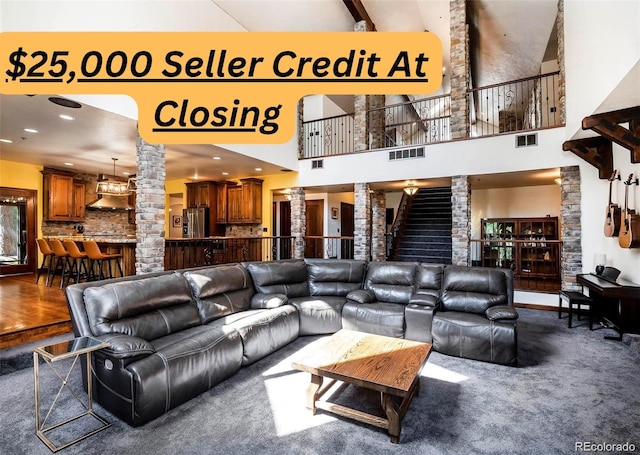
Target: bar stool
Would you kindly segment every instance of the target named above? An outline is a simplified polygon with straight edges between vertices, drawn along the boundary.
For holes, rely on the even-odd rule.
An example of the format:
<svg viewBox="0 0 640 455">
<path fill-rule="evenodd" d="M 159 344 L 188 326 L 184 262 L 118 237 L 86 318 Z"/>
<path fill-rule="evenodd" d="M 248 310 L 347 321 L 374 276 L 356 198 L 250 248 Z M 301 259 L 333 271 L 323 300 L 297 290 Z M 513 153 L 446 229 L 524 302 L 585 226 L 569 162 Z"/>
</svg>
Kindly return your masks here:
<svg viewBox="0 0 640 455">
<path fill-rule="evenodd" d="M 45 285 L 48 286 L 50 276 L 52 272 L 52 266 L 55 259 L 55 254 L 46 239 L 42 238 L 38 238 L 36 241 L 39 249 L 43 256 L 42 262 L 40 266 L 37 270 L 36 284 L 38 283 L 39 279 L 45 268 L 47 272 L 46 278 Z"/>
<path fill-rule="evenodd" d="M 561 290 L 559 293 L 559 304 L 558 317 L 561 318 L 562 301 L 564 297 L 568 302 L 568 327 L 572 329 L 572 317 L 574 304 L 577 308 L 578 320 L 580 320 L 580 313 L 582 305 L 588 306 L 588 316 L 589 330 L 593 330 L 593 314 L 592 309 L 593 299 L 580 292 L 575 291 Z"/>
<path fill-rule="evenodd" d="M 103 272 L 103 263 L 105 259 L 107 261 L 108 270 L 109 274 L 108 278 L 113 278 L 111 262 L 115 261 L 119 271 L 120 276 L 124 276 L 120 262 L 122 258 L 122 254 L 106 254 L 101 252 L 99 247 L 95 241 L 83 241 L 84 249 L 88 256 L 89 260 L 89 270 L 91 275 L 91 279 L 96 279 L 96 276 L 94 271 L 94 267 L 97 263 L 98 271 L 97 279 L 105 279 Z"/>
<path fill-rule="evenodd" d="M 87 279 L 89 275 L 88 270 L 88 256 L 86 252 L 80 251 L 75 241 L 66 238 L 63 242 L 66 249 L 69 254 L 71 267 L 67 276 L 67 286 L 72 276 L 75 283 L 79 283 L 82 275 Z M 84 268 L 84 274 L 81 273 Z"/>
<path fill-rule="evenodd" d="M 55 264 L 53 268 L 53 274 L 51 282 L 48 286 L 52 286 L 57 271 L 61 266 L 61 274 L 60 289 L 64 288 L 63 287 L 65 276 L 68 272 L 68 270 L 71 266 L 69 258 L 69 254 L 65 247 L 59 239 L 50 239 L 49 243 L 56 257 Z"/>
</svg>

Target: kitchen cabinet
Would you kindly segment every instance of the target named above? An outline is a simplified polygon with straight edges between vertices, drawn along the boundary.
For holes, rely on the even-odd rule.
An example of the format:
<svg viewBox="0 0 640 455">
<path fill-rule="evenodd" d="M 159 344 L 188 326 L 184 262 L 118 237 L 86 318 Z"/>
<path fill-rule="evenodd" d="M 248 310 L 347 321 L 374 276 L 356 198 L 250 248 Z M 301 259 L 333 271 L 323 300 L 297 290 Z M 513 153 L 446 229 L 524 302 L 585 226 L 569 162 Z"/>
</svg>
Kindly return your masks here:
<svg viewBox="0 0 640 455">
<path fill-rule="evenodd" d="M 74 219 L 79 220 L 84 220 L 85 216 L 86 204 L 85 198 L 86 192 L 85 184 L 81 182 L 73 182 L 73 200 L 72 204 L 73 210 L 73 215 Z"/>
<path fill-rule="evenodd" d="M 244 223 L 258 224 L 262 222 L 262 180 L 253 178 L 248 178 L 246 179 L 241 179 L 242 193 L 242 219 Z"/>
<path fill-rule="evenodd" d="M 226 181 L 222 182 L 217 182 L 217 224 L 224 224 L 228 223 L 229 216 L 228 213 L 228 204 L 229 206 L 228 191 L 229 189 L 237 186 L 236 182 L 228 182 Z"/>
<path fill-rule="evenodd" d="M 84 182 L 74 179 L 72 174 L 50 169 L 43 169 L 43 215 L 45 220 L 50 221 L 84 221 L 85 217 L 85 186 Z"/>
<path fill-rule="evenodd" d="M 131 224 L 136 224 L 136 209 L 135 211 L 136 203 L 136 193 L 137 192 L 133 191 L 129 194 L 128 198 L 128 202 L 133 208 L 133 210 L 129 210 L 127 213 L 128 219 L 128 223 Z"/>
<path fill-rule="evenodd" d="M 227 186 L 226 222 L 230 224 L 260 224 L 262 220 L 262 180 L 253 178 L 240 179 L 240 185 L 232 186 Z"/>
<path fill-rule="evenodd" d="M 233 187 L 229 187 L 227 190 L 227 222 L 231 224 L 242 223 L 244 222 L 243 216 L 242 203 L 242 186 L 237 186 Z"/>
<path fill-rule="evenodd" d="M 211 208 L 212 204 L 215 208 L 216 202 L 212 203 L 212 198 L 215 202 L 215 182 L 197 182 L 193 183 L 187 183 L 187 208 Z"/>
<path fill-rule="evenodd" d="M 210 181 L 204 181 L 200 182 L 186 183 L 187 193 L 187 208 L 205 208 L 209 209 L 209 224 L 211 231 L 210 235 L 224 235 L 224 226 L 218 226 L 218 182 Z"/>
</svg>

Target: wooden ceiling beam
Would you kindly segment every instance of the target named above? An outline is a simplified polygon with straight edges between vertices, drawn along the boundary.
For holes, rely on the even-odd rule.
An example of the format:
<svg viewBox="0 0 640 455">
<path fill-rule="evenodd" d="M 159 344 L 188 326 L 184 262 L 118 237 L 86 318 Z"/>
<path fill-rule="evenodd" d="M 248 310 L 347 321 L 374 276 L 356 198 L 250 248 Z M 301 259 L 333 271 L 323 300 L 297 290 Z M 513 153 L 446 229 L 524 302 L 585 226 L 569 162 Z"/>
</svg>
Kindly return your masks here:
<svg viewBox="0 0 640 455">
<path fill-rule="evenodd" d="M 565 141 L 562 147 L 563 151 L 570 151 L 598 169 L 600 179 L 608 179 L 613 172 L 613 164 L 612 141 L 602 136 Z"/>
<path fill-rule="evenodd" d="M 585 117 L 582 122 L 582 129 L 586 130 L 590 129 L 631 151 L 631 163 L 640 163 L 640 106 L 634 107 Z M 629 123 L 629 128 L 622 127 L 619 123 Z"/>
<path fill-rule="evenodd" d="M 360 0 L 342 0 L 347 8 L 355 21 L 355 22 L 359 22 L 364 20 L 367 24 L 368 31 L 376 31 L 375 25 L 368 14 L 364 6 Z"/>
</svg>

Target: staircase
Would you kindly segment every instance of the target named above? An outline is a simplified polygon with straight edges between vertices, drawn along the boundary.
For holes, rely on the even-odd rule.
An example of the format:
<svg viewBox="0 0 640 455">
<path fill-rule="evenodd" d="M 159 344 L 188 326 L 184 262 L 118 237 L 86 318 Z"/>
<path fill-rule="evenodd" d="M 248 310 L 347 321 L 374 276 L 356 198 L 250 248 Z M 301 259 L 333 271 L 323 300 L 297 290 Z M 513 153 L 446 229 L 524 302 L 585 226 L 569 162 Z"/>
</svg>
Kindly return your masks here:
<svg viewBox="0 0 640 455">
<path fill-rule="evenodd" d="M 451 191 L 450 187 L 440 187 L 436 188 L 420 188 L 409 204 L 404 222 L 401 227 L 394 243 L 391 259 L 399 261 L 411 261 L 442 264 L 451 264 L 452 251 L 451 232 L 452 224 Z"/>
</svg>

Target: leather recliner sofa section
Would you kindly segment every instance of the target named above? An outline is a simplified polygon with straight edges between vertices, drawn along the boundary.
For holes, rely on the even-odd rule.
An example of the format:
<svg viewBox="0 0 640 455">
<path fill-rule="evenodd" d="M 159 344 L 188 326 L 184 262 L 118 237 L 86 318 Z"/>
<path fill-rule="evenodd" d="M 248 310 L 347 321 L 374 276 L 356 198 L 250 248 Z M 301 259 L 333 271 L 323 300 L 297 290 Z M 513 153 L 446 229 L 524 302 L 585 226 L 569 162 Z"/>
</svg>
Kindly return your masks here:
<svg viewBox="0 0 640 455">
<path fill-rule="evenodd" d="M 346 328 L 434 343 L 434 349 L 447 354 L 509 365 L 517 363 L 516 326 L 517 313 L 513 307 L 513 278 L 509 270 L 393 262 L 367 262 L 354 260 L 306 259 L 222 265 L 81 283 L 68 286 L 65 291 L 75 336 L 94 336 L 110 343 L 109 347 L 93 353 L 94 397 L 98 403 L 127 423 L 137 426 L 155 418 L 216 385 L 239 370 L 279 349 L 302 335 L 328 334 Z"/>
</svg>

